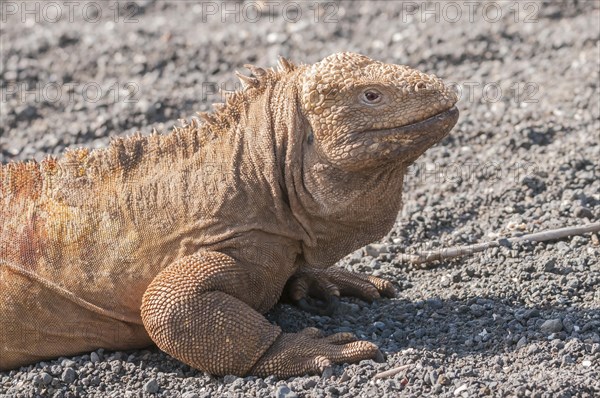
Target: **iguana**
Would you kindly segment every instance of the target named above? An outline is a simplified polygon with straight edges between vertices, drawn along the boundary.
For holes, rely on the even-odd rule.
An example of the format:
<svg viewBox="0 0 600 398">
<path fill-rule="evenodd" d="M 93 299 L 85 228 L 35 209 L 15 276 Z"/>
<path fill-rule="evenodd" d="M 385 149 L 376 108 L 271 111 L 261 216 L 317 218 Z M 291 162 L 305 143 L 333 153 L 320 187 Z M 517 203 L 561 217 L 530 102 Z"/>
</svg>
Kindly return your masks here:
<svg viewBox="0 0 600 398">
<path fill-rule="evenodd" d="M 402 179 L 408 166 L 452 129 L 458 119 L 457 96 L 438 78 L 404 66 L 383 63 L 355 53 L 337 53 L 313 65 L 296 65 L 281 57 L 277 70 L 246 65 L 252 76 L 238 74 L 244 88 L 234 92 L 212 113 L 203 113 L 167 134 L 136 135 L 114 139 L 107 149 L 66 151 L 63 157 L 1 165 L 0 180 L 0 369 L 6 370 L 48 358 L 76 354 L 100 348 L 120 350 L 155 345 L 190 366 L 217 375 L 277 375 L 281 377 L 319 372 L 333 363 L 354 362 L 382 355 L 374 344 L 341 332 L 324 338 L 316 328 L 285 334 L 262 315 L 276 304 L 283 293 L 304 308 L 330 313 L 340 295 L 353 295 L 369 300 L 394 295 L 393 284 L 380 278 L 356 274 L 332 266 L 345 255 L 384 236 L 392 227 L 401 206 Z"/>
</svg>

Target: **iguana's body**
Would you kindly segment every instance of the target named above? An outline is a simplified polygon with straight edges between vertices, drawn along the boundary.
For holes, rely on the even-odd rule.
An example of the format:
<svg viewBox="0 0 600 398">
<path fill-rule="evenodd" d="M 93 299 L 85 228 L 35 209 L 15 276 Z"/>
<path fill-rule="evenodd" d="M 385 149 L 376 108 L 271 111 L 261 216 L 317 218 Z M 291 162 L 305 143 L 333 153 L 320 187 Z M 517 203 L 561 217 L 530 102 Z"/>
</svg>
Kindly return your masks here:
<svg viewBox="0 0 600 398">
<path fill-rule="evenodd" d="M 107 150 L 72 150 L 59 160 L 47 159 L 40 163 L 19 163 L 2 166 L 0 177 L 0 325 L 0 369 L 8 369 L 47 358 L 99 349 L 129 349 L 153 343 L 192 366 L 217 374 L 298 374 L 319 370 L 330 363 L 360 360 L 378 354 L 374 344 L 353 341 L 347 333 L 318 339 L 312 329 L 299 334 L 284 334 L 260 316 L 277 302 L 287 282 L 290 297 L 302 304 L 307 293 L 354 294 L 370 299 L 394 293 L 388 282 L 327 268 L 348 253 L 388 233 L 401 206 L 402 179 L 407 166 L 451 129 L 456 121 L 455 98 L 437 79 L 406 68 L 381 64 L 355 54 L 337 54 L 313 66 L 294 66 L 283 61 L 279 72 L 251 68 L 257 79 L 241 78 L 249 87 L 229 99 L 226 106 L 201 124 L 194 122 L 167 135 L 136 136 L 114 141 Z M 360 84 L 374 88 L 388 101 L 397 101 L 379 114 L 373 113 L 379 104 L 369 104 L 362 114 L 339 102 L 345 90 L 360 90 Z M 413 124 L 440 114 L 436 117 L 392 136 L 385 130 L 365 139 L 347 129 L 377 130 Z M 404 96 L 404 101 L 389 96 Z"/>
</svg>

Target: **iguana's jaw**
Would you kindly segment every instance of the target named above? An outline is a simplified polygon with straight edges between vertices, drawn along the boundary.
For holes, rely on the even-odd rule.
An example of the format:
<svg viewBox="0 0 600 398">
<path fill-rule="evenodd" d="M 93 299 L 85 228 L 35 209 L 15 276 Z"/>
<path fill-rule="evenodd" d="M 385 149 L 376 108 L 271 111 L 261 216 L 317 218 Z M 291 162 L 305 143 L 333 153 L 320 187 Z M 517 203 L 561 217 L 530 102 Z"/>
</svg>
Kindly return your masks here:
<svg viewBox="0 0 600 398">
<path fill-rule="evenodd" d="M 369 130 L 361 130 L 348 133 L 343 139 L 343 142 L 337 144 L 337 148 L 342 148 L 343 158 L 336 159 L 337 166 L 349 171 L 364 171 L 386 165 L 407 166 L 429 148 L 438 142 L 450 132 L 458 120 L 459 111 L 453 104 L 452 107 L 420 121 L 392 128 Z"/>
<path fill-rule="evenodd" d="M 404 164 L 411 163 L 426 150 L 438 142 L 450 132 L 458 120 L 459 112 L 455 105 L 448 110 L 439 113 L 424 120 L 395 128 L 370 131 L 360 133 L 362 139 L 372 143 L 366 147 L 362 155 L 368 157 L 376 158 L 383 162 L 403 163 Z"/>
<path fill-rule="evenodd" d="M 447 135 L 457 122 L 459 114 L 457 107 L 453 107 L 421 121 L 401 126 L 395 128 L 374 130 L 357 133 L 364 137 L 366 135 L 369 137 L 373 136 L 375 141 L 394 142 L 403 142 L 409 140 L 415 143 L 420 142 L 426 142 L 437 141 Z"/>
</svg>

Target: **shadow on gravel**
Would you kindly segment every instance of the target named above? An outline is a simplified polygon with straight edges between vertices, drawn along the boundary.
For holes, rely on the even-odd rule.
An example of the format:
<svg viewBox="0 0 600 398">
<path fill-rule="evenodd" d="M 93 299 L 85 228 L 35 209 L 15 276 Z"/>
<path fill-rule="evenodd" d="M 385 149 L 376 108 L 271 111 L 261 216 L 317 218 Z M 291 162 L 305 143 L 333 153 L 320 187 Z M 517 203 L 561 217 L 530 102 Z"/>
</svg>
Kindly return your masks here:
<svg viewBox="0 0 600 398">
<path fill-rule="evenodd" d="M 558 308 L 551 306 L 524 306 L 503 298 L 491 297 L 477 297 L 464 300 L 429 299 L 422 301 L 410 301 L 402 299 L 386 300 L 371 304 L 352 299 L 344 299 L 341 307 L 333 317 L 311 315 L 289 305 L 279 305 L 268 314 L 268 318 L 281 326 L 284 331 L 294 332 L 310 326 L 320 328 L 327 334 L 346 331 L 355 333 L 359 338 L 369 340 L 378 344 L 382 350 L 390 354 L 408 348 L 432 350 L 460 356 L 481 355 L 495 355 L 499 353 L 516 350 L 536 342 L 549 343 L 559 351 L 567 341 L 574 340 L 578 343 L 589 345 L 600 342 L 600 309 L 583 309 L 575 307 Z M 536 347 L 528 349 L 536 351 Z"/>
</svg>

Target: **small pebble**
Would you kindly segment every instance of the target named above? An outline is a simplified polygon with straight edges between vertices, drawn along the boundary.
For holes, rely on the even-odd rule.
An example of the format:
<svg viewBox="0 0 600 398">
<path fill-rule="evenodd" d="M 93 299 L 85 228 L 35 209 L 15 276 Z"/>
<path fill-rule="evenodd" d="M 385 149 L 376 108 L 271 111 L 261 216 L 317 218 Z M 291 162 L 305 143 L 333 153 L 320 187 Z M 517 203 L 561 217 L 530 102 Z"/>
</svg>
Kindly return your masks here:
<svg viewBox="0 0 600 398">
<path fill-rule="evenodd" d="M 454 392 L 454 395 L 457 396 L 461 395 L 462 392 L 467 390 L 468 388 L 469 387 L 465 384 L 463 384 L 457 388 Z"/>
<path fill-rule="evenodd" d="M 440 280 L 440 285 L 443 287 L 447 287 L 451 286 L 452 282 L 452 280 L 450 276 L 444 275 Z"/>
<path fill-rule="evenodd" d="M 75 380 L 76 376 L 74 369 L 69 367 L 64 370 L 61 376 L 61 380 L 66 383 L 69 384 L 73 382 Z"/>
<path fill-rule="evenodd" d="M 283 384 L 279 386 L 278 387 L 275 394 L 276 398 L 297 398 L 297 394 L 292 391 L 291 390 L 287 385 Z"/>
<path fill-rule="evenodd" d="M 437 384 L 442 385 L 448 385 L 450 384 L 450 380 L 446 375 L 442 374 L 440 374 L 437 381 Z"/>
<path fill-rule="evenodd" d="M 50 368 L 50 372 L 53 376 L 57 376 L 61 374 L 63 370 L 61 366 L 59 365 L 52 365 Z"/>
<path fill-rule="evenodd" d="M 223 382 L 224 384 L 228 384 L 232 383 L 237 380 L 238 377 L 233 375 L 226 375 L 225 377 L 224 375 Z"/>
<path fill-rule="evenodd" d="M 159 389 L 159 386 L 157 380 L 153 378 L 152 378 L 146 382 L 143 387 L 144 391 L 151 394 L 157 393 Z"/>
<path fill-rule="evenodd" d="M 385 323 L 378 321 L 373 323 L 373 326 L 378 329 L 383 330 L 385 327 L 386 326 Z"/>
<path fill-rule="evenodd" d="M 550 334 L 551 333 L 557 333 L 563 330 L 562 320 L 558 319 L 549 319 L 551 320 L 547 320 L 540 326 L 540 330 L 544 333 Z"/>
<path fill-rule="evenodd" d="M 365 251 L 368 256 L 371 256 L 375 258 L 379 256 L 380 254 L 389 252 L 387 245 L 383 244 L 370 244 L 365 247 Z"/>
<path fill-rule="evenodd" d="M 594 215 L 590 209 L 586 207 L 582 206 L 579 206 L 575 208 L 574 212 L 574 216 L 580 218 L 587 218 L 591 220 L 595 219 L 594 218 Z"/>
<path fill-rule="evenodd" d="M 476 317 L 481 317 L 485 312 L 485 311 L 484 307 L 478 304 L 473 304 L 470 306 L 470 310 L 472 314 Z"/>
<path fill-rule="evenodd" d="M 51 375 L 45 372 L 43 372 L 40 374 L 41 382 L 46 385 L 47 385 L 51 383 L 53 378 L 52 377 Z"/>
</svg>

